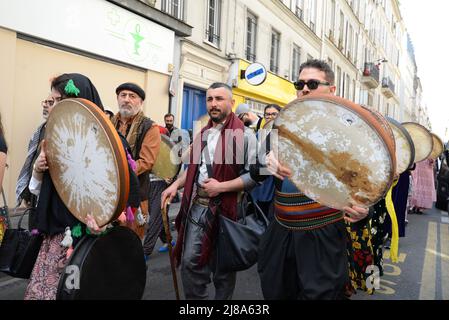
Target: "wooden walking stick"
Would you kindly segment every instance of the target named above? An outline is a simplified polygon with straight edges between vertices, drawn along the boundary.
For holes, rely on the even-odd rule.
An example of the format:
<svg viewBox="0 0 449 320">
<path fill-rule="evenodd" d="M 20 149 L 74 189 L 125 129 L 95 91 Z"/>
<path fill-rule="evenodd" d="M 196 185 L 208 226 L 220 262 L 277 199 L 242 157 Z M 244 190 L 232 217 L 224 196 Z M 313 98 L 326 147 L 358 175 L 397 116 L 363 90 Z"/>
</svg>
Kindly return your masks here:
<svg viewBox="0 0 449 320">
<path fill-rule="evenodd" d="M 167 198 L 164 203 L 163 205 L 162 214 L 163 223 L 167 241 L 168 241 L 169 256 L 172 274 L 174 286 L 175 291 L 177 300 L 180 300 L 179 293 L 178 284 L 177 280 L 176 269 L 172 252 L 173 247 L 172 246 L 172 239 L 169 225 L 169 221 L 167 211 L 167 206 L 169 203 Z"/>
</svg>

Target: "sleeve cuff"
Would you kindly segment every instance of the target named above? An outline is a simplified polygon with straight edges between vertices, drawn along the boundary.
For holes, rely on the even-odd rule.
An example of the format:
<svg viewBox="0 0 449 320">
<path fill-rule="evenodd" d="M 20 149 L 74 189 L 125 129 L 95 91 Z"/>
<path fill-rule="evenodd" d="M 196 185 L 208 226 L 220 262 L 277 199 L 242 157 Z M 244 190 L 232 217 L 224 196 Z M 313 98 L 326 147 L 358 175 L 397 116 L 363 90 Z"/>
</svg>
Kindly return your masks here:
<svg viewBox="0 0 449 320">
<path fill-rule="evenodd" d="M 30 192 L 34 195 L 39 196 L 41 188 L 42 182 L 42 181 L 37 179 L 32 175 L 30 182 L 28 187 L 29 187 Z"/>
<path fill-rule="evenodd" d="M 249 172 L 240 176 L 243 182 L 245 192 L 246 191 L 248 191 L 254 188 L 257 184 L 257 182 L 252 179 Z"/>
</svg>

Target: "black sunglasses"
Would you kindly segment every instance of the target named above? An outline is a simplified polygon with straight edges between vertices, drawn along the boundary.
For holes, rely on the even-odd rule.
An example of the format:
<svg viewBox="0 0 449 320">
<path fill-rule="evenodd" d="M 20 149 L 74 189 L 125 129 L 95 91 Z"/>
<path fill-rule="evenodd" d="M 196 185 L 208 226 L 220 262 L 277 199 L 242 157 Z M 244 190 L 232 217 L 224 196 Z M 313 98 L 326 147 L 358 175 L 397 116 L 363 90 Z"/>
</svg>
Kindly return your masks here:
<svg viewBox="0 0 449 320">
<path fill-rule="evenodd" d="M 328 82 L 322 82 L 318 80 L 312 79 L 310 80 L 307 81 L 307 82 L 303 80 L 299 80 L 293 83 L 296 90 L 303 90 L 305 85 L 311 90 L 314 90 L 318 88 L 320 84 L 321 85 L 325 85 L 328 86 L 331 84 Z"/>
</svg>

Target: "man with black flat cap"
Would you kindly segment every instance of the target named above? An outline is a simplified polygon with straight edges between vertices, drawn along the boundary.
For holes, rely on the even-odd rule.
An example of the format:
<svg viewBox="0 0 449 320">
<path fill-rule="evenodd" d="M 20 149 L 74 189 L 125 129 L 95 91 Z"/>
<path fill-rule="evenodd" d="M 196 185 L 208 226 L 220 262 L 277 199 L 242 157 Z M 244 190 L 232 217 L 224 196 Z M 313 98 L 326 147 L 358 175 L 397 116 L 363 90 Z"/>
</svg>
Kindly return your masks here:
<svg viewBox="0 0 449 320">
<path fill-rule="evenodd" d="M 139 236 L 142 240 L 145 231 L 144 226 L 148 216 L 149 172 L 151 171 L 159 152 L 161 140 L 159 129 L 156 123 L 144 115 L 142 108 L 143 102 L 145 99 L 145 92 L 139 85 L 128 82 L 122 84 L 116 88 L 117 99 L 119 111 L 112 119 L 112 122 L 118 131 L 124 135 L 129 144 L 132 151 L 132 156 L 136 163 L 137 168 L 135 170 L 138 176 L 140 185 L 141 208 L 143 217 L 136 215 L 135 220 L 131 227 Z"/>
</svg>

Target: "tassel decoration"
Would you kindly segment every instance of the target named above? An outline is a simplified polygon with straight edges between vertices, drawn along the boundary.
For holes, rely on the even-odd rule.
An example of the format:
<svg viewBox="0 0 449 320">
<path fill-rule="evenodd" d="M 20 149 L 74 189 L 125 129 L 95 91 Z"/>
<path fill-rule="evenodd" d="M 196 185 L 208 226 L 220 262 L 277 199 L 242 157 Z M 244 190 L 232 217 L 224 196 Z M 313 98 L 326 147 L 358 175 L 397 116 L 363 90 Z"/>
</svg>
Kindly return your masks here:
<svg viewBox="0 0 449 320">
<path fill-rule="evenodd" d="M 77 224 L 77 225 L 73 227 L 72 232 L 72 236 L 77 238 L 82 236 L 82 229 L 80 224 Z"/>
<path fill-rule="evenodd" d="M 134 220 L 134 215 L 133 211 L 131 207 L 127 207 L 126 210 L 126 218 L 127 222 L 133 222 Z"/>
<path fill-rule="evenodd" d="M 70 227 L 66 227 L 65 231 L 65 235 L 62 241 L 61 240 L 61 245 L 64 247 L 70 248 L 71 247 L 73 243 L 73 239 L 71 235 L 71 232 Z"/>
<path fill-rule="evenodd" d="M 74 249 L 73 250 L 73 246 L 70 246 L 66 253 L 66 258 L 69 259 L 71 255 L 72 254 Z"/>
<path fill-rule="evenodd" d="M 143 214 L 142 215 L 142 211 L 139 207 L 137 210 L 138 212 L 136 217 L 137 223 L 139 226 L 143 226 L 145 224 L 146 220 Z"/>
<path fill-rule="evenodd" d="M 71 95 L 78 96 L 80 92 L 80 91 L 75 85 L 72 79 L 70 79 L 67 83 L 64 89 L 65 93 L 70 96 Z"/>
<path fill-rule="evenodd" d="M 137 167 L 137 166 L 136 162 L 129 153 L 130 152 L 126 151 L 127 157 L 128 162 L 133 171 L 136 171 Z"/>
</svg>

